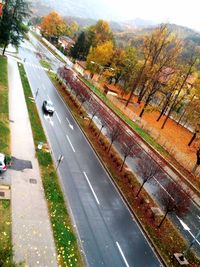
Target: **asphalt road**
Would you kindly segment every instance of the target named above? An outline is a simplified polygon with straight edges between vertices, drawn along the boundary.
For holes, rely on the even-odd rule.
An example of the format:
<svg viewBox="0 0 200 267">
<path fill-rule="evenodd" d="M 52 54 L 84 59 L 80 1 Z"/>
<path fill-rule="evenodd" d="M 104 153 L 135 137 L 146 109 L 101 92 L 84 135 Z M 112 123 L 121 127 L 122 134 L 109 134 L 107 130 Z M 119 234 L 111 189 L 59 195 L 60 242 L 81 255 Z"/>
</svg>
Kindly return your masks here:
<svg viewBox="0 0 200 267">
<path fill-rule="evenodd" d="M 40 116 L 50 142 L 54 157 L 58 159 L 59 155 L 64 155 L 64 160 L 59 166 L 59 171 L 61 180 L 66 198 L 69 205 L 85 256 L 86 261 L 88 266 L 93 266 L 97 267 L 101 266 L 116 267 L 120 266 L 141 267 L 153 267 L 162 266 L 159 260 L 135 221 L 128 209 L 109 177 L 71 115 L 69 111 L 62 101 L 54 87 L 43 69 L 35 67 L 39 65 L 38 59 L 29 43 L 25 42 L 26 48 L 20 48 L 19 52 L 22 58 L 26 58 L 25 69 L 34 95 L 39 87 L 39 92 L 37 96 L 36 101 Z M 54 104 L 56 111 L 52 117 L 44 115 L 42 111 L 42 103 L 44 99 L 50 99 Z"/>
</svg>

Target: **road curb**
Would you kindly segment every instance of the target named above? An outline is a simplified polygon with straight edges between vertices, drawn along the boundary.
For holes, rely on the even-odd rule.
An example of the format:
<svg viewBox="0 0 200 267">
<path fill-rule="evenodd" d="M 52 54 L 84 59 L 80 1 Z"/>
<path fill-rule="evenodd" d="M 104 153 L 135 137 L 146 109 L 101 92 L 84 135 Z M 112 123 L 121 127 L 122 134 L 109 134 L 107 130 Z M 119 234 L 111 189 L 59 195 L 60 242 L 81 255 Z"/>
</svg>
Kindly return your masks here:
<svg viewBox="0 0 200 267">
<path fill-rule="evenodd" d="M 95 154 L 105 169 L 108 175 L 108 176 L 118 192 L 120 193 L 120 195 L 128 208 L 131 214 L 133 214 L 140 229 L 146 236 L 153 250 L 163 265 L 168 267 L 169 266 L 165 260 L 162 257 L 153 241 L 144 227 L 137 216 L 132 208 L 126 199 L 123 193 L 115 181 L 110 172 L 102 160 L 91 142 L 87 136 L 85 132 L 80 125 L 78 121 L 75 117 L 70 108 L 65 101 L 65 100 L 58 90 L 56 89 L 62 99 L 67 106 L 70 113 L 76 122 L 79 127 L 81 131 L 92 148 Z"/>
</svg>

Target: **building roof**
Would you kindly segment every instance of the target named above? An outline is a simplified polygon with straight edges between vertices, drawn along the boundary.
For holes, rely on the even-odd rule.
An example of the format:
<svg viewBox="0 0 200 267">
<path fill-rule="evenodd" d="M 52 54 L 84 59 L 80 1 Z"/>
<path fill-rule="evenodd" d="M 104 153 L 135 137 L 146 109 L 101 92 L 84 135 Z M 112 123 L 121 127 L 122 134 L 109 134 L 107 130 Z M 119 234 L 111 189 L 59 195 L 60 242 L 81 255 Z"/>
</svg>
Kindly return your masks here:
<svg viewBox="0 0 200 267">
<path fill-rule="evenodd" d="M 62 36 L 58 39 L 63 40 L 69 43 L 75 44 L 75 41 L 69 37 L 67 36 Z"/>
</svg>

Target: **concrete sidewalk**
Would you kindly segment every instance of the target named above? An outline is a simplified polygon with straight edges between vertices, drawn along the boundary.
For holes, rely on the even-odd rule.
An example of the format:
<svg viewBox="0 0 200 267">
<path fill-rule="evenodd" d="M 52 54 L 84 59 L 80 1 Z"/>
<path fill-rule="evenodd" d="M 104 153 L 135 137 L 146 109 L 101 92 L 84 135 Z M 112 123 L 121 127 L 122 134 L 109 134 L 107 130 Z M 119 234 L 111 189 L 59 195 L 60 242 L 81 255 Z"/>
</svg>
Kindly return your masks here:
<svg viewBox="0 0 200 267">
<path fill-rule="evenodd" d="M 35 154 L 35 150 L 31 128 L 26 105 L 22 86 L 16 60 L 8 56 L 9 101 L 10 126 L 11 132 L 11 152 L 13 157 L 29 161 L 29 167 L 32 163 L 32 168 L 21 170 L 23 171 L 9 170 L 9 174 L 11 178 L 11 187 L 12 219 L 12 234 L 14 253 L 14 260 L 17 262 L 25 262 L 29 267 L 44 266 L 52 267 L 57 266 L 55 246 L 46 202 L 42 184 L 38 162 Z"/>
</svg>

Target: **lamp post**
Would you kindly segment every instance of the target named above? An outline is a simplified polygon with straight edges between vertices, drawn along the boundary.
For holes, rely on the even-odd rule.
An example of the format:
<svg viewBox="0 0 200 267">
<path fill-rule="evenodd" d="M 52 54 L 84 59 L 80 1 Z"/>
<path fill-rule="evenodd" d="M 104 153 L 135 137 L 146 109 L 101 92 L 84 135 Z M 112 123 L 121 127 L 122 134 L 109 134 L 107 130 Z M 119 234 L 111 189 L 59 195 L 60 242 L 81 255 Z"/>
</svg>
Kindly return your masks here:
<svg viewBox="0 0 200 267">
<path fill-rule="evenodd" d="M 174 254 L 178 261 L 179 260 L 181 261 L 178 263 L 187 262 L 187 260 L 185 258 L 186 255 L 195 242 L 198 242 L 199 245 L 199 243 L 198 240 L 197 240 L 200 235 L 200 230 L 199 230 L 196 236 L 191 235 L 194 236 L 193 237 L 193 240 L 191 241 L 189 245 L 185 250 L 185 251 L 182 252 L 184 253 L 176 253 Z M 184 229 L 185 230 L 189 232 L 191 234 L 190 231 L 190 229 L 187 224 L 186 224 L 178 217 L 177 217 Z M 183 265 L 185 264 L 180 264 Z"/>
</svg>

